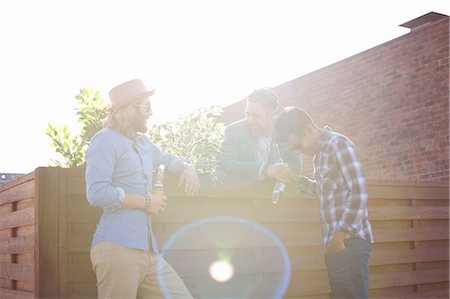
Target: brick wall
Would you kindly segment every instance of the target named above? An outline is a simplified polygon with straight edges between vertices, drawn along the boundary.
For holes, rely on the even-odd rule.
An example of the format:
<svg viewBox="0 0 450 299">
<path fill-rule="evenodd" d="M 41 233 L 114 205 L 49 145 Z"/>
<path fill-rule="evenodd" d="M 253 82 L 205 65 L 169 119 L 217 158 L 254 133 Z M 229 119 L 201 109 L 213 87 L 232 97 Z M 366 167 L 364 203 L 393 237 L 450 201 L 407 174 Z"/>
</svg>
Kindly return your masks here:
<svg viewBox="0 0 450 299">
<path fill-rule="evenodd" d="M 340 132 L 352 139 L 359 151 L 367 177 L 376 178 L 424 181 L 425 180 L 448 181 L 449 177 L 449 17 L 437 14 L 429 14 L 413 20 L 414 26 L 410 33 L 326 67 L 285 83 L 274 88 L 280 97 L 281 106 L 297 105 L 308 111 L 319 126 L 329 125 L 333 130 Z M 240 101 L 226 108 L 222 119 L 227 122 L 240 118 L 246 102 Z M 306 173 L 311 173 L 310 157 L 305 157 Z"/>
</svg>

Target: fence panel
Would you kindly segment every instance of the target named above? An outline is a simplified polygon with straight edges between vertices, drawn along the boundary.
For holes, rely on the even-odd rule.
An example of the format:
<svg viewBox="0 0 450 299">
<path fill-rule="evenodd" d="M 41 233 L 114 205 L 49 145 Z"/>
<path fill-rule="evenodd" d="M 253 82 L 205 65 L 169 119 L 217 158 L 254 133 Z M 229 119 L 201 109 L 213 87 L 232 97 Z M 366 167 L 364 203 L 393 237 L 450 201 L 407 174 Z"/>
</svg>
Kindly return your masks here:
<svg viewBox="0 0 450 299">
<path fill-rule="evenodd" d="M 166 212 L 153 217 L 154 229 L 163 253 L 184 280 L 196 298 L 244 297 L 249 298 L 275 298 L 280 289 L 287 288 L 283 298 L 327 298 L 330 291 L 323 258 L 318 203 L 313 197 L 300 195 L 296 186 L 289 186 L 281 204 L 275 205 L 270 202 L 271 184 L 266 182 L 255 186 L 205 186 L 195 198 L 187 198 L 176 188 L 177 178 L 166 176 L 166 192 L 169 197 Z M 39 168 L 32 173 L 0 186 L 0 298 L 96 298 L 96 285 L 89 258 L 89 247 L 101 210 L 90 206 L 85 199 L 84 169 Z M 449 234 L 448 185 L 418 182 L 369 181 L 369 214 L 373 227 L 375 239 L 374 249 L 370 258 L 369 293 L 371 298 L 447 298 L 449 282 Z M 216 261 L 225 261 L 234 268 L 234 275 L 226 282 L 218 282 L 211 277 L 210 268 Z"/>
</svg>

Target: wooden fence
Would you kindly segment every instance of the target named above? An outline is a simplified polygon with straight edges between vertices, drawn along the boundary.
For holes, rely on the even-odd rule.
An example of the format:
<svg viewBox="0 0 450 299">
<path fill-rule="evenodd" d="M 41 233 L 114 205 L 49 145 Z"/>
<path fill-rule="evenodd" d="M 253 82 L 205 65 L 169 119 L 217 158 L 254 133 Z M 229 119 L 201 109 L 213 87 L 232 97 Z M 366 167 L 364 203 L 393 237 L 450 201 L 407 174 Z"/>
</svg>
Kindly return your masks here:
<svg viewBox="0 0 450 299">
<path fill-rule="evenodd" d="M 274 206 L 269 199 L 271 186 L 267 183 L 255 186 L 230 189 L 224 187 L 204 188 L 196 198 L 186 198 L 173 187 L 176 182 L 168 178 L 166 191 L 169 196 L 167 212 L 154 217 L 154 228 L 161 248 L 165 249 L 166 258 L 183 278 L 195 298 L 276 298 L 282 292 L 285 298 L 327 298 L 330 291 L 322 255 L 318 205 L 316 200 L 307 196 L 299 196 L 295 187 L 291 186 L 280 204 Z M 84 169 L 39 168 L 34 172 L 0 186 L 0 298 L 96 298 L 95 278 L 90 266 L 89 247 L 101 211 L 88 205 L 85 198 Z M 449 185 L 418 182 L 369 181 L 369 212 L 376 242 L 370 258 L 369 290 L 370 298 L 448 298 L 449 278 Z M 234 269 L 234 275 L 227 282 L 218 282 L 212 279 L 209 272 L 210 265 L 217 260 L 227 261 Z"/>
</svg>

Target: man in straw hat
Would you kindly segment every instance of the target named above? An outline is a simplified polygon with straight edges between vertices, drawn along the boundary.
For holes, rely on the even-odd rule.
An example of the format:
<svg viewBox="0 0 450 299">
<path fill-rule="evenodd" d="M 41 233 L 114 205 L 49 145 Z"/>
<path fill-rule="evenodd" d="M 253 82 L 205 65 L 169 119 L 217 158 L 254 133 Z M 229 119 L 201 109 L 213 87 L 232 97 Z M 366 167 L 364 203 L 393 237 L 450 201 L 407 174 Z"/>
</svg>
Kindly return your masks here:
<svg viewBox="0 0 450 299">
<path fill-rule="evenodd" d="M 109 93 L 111 104 L 104 128 L 93 137 L 86 155 L 87 166 L 86 171 L 87 199 L 91 205 L 102 208 L 103 212 L 92 241 L 90 256 L 97 279 L 98 298 L 193 298 L 182 280 L 168 263 L 159 254 L 155 237 L 152 231 L 151 216 L 164 211 L 166 204 L 166 195 L 152 193 L 152 170 L 162 163 L 169 171 L 180 174 L 179 186 L 183 186 L 187 195 L 194 195 L 199 189 L 200 183 L 195 168 L 184 159 L 159 150 L 145 134 L 147 130 L 147 120 L 152 113 L 149 97 L 154 94 L 154 90 L 147 90 L 141 80 L 131 80 L 114 87 Z"/>
</svg>

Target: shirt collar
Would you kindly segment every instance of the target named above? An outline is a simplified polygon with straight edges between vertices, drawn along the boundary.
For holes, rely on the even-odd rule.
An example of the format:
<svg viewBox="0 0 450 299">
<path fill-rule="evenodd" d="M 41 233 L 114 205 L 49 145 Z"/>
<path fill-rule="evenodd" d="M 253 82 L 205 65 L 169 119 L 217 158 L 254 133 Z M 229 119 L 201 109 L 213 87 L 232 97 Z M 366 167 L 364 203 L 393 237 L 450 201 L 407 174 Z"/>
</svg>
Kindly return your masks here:
<svg viewBox="0 0 450 299">
<path fill-rule="evenodd" d="M 270 135 L 266 136 L 262 136 L 256 137 L 254 138 L 258 141 L 265 142 L 270 142 L 272 140 L 272 136 Z"/>
<path fill-rule="evenodd" d="M 333 132 L 331 128 L 327 126 L 325 126 L 322 130 L 321 136 L 319 138 L 317 145 L 316 152 L 323 150 L 326 145 L 328 144 L 331 137 L 331 135 Z"/>
</svg>

